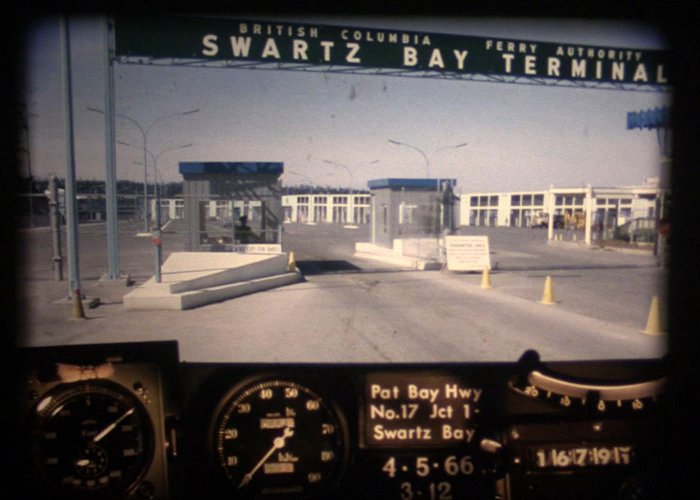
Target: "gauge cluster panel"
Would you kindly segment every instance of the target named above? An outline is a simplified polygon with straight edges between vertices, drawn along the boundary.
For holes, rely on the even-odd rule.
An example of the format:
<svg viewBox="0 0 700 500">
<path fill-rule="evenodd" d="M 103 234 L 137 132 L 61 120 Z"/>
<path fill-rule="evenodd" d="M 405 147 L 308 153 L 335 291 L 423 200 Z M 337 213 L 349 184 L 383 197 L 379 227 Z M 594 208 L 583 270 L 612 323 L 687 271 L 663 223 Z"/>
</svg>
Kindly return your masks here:
<svg viewBox="0 0 700 500">
<path fill-rule="evenodd" d="M 665 377 L 662 360 L 564 362 L 544 363 L 530 350 L 514 363 L 412 364 L 267 364 L 179 362 L 175 343 L 128 344 L 26 349 L 26 462 L 37 491 L 45 498 L 281 498 L 454 499 L 643 498 L 653 491 L 647 471 L 654 466 L 653 437 L 657 410 L 664 398 Z"/>
<path fill-rule="evenodd" d="M 155 346 L 149 345 L 138 355 L 125 355 L 125 349 L 109 346 L 71 350 L 63 348 L 44 348 L 28 351 L 26 360 L 24 413 L 27 456 L 25 469 L 32 471 L 29 480 L 34 498 L 169 498 L 169 484 L 166 454 L 165 415 L 163 381 L 167 364 L 158 364 L 151 356 L 145 363 L 142 358 Z M 165 348 L 176 354 L 176 345 L 164 344 Z"/>
</svg>

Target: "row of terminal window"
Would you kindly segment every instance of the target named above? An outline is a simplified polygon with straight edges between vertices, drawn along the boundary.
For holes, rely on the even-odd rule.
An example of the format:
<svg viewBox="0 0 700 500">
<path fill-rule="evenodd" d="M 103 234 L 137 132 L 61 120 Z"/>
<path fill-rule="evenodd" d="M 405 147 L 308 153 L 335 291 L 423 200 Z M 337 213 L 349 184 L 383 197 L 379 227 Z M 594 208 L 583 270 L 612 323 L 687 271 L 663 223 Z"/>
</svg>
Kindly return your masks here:
<svg viewBox="0 0 700 500">
<path fill-rule="evenodd" d="M 544 194 L 538 194 L 536 195 L 511 195 L 511 199 L 510 206 L 525 206 L 542 207 L 544 204 Z M 498 195 L 491 195 L 489 196 L 474 196 L 470 197 L 470 206 L 475 207 L 498 207 Z M 555 206 L 579 206 L 583 207 L 585 198 L 584 195 L 576 195 L 570 196 L 556 195 L 555 200 Z M 629 198 L 596 198 L 596 205 L 631 205 L 633 201 Z"/>
</svg>

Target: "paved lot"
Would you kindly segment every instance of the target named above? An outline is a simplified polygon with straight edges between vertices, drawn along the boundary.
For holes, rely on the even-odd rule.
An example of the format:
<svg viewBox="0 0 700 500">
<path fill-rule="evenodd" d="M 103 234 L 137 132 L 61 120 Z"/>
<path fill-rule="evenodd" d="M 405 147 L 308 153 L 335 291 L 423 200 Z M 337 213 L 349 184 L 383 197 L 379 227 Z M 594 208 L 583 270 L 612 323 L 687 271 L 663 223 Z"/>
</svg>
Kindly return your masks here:
<svg viewBox="0 0 700 500">
<path fill-rule="evenodd" d="M 546 232 L 531 229 L 473 228 L 462 232 L 489 235 L 493 265 L 492 290 L 481 289 L 481 274 L 440 271 L 407 271 L 384 263 L 353 258 L 353 241 L 367 241 L 368 228 L 348 229 L 337 226 L 285 225 L 284 250 L 294 250 L 306 278 L 304 282 L 187 311 L 126 311 L 122 305 L 122 296 L 132 289 L 120 283 L 98 280 L 107 270 L 105 226 L 100 224 L 80 227 L 81 288 L 86 295 L 99 297 L 101 306 L 86 311 L 87 320 L 72 319 L 67 281 L 54 281 L 50 232 L 44 228 L 24 231 L 26 263 L 23 269 L 26 335 L 23 343 L 30 345 L 71 344 L 178 339 L 183 361 L 307 361 L 312 362 L 513 360 L 527 348 L 537 348 L 545 359 L 656 357 L 665 351 L 664 337 L 643 334 L 652 297 L 659 294 L 663 304 L 663 271 L 651 254 L 585 249 L 569 245 L 546 245 Z M 139 224 L 120 225 L 120 270 L 129 274 L 136 286 L 153 275 L 154 258 L 150 238 L 138 237 Z M 184 249 L 176 223 L 163 236 L 165 254 Z M 540 305 L 546 276 L 551 276 L 557 305 Z"/>
</svg>

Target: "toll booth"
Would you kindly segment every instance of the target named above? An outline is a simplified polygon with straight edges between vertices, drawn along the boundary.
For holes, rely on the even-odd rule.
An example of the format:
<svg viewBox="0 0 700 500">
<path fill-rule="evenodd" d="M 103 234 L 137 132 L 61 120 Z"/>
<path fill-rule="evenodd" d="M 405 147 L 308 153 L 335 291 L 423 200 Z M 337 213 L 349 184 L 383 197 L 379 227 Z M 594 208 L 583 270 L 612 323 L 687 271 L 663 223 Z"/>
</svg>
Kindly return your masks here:
<svg viewBox="0 0 700 500">
<path fill-rule="evenodd" d="M 456 214 L 458 199 L 454 194 L 455 179 L 434 179 L 391 178 L 368 181 L 371 198 L 371 243 L 389 248 L 393 248 L 394 240 L 438 237 L 446 231 L 451 232 L 455 229 Z"/>
<path fill-rule="evenodd" d="M 186 226 L 185 251 L 249 251 L 252 246 L 259 249 L 281 247 L 281 234 L 282 230 L 281 177 L 283 170 L 283 162 L 179 162 L 179 172 L 183 176 L 184 218 Z"/>
</svg>

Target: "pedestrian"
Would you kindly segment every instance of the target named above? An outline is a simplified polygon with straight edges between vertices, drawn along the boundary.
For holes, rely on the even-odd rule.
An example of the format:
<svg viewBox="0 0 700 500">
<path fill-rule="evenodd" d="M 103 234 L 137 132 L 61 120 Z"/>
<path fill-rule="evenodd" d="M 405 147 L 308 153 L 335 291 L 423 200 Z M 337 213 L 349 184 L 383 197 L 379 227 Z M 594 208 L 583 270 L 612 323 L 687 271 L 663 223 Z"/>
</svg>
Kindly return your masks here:
<svg viewBox="0 0 700 500">
<path fill-rule="evenodd" d="M 239 224 L 236 228 L 236 234 L 238 241 L 242 244 L 246 244 L 250 243 L 252 232 L 251 228 L 247 224 L 247 216 L 243 216 L 239 217 Z"/>
</svg>

